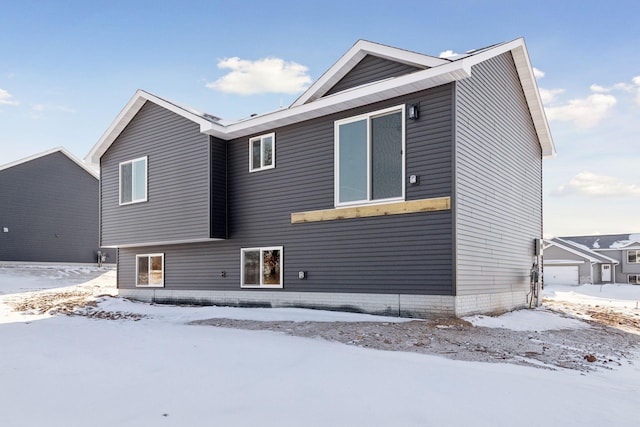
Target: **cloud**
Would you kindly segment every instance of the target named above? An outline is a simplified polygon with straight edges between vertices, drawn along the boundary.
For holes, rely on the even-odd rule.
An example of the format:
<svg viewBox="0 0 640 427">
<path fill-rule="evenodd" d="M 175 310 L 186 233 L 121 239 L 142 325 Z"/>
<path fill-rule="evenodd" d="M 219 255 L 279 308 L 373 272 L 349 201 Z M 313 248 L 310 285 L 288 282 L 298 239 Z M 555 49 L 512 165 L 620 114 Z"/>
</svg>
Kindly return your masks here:
<svg viewBox="0 0 640 427">
<path fill-rule="evenodd" d="M 633 78 L 632 81 L 636 87 L 636 104 L 640 105 L 640 76 L 637 76 Z"/>
<path fill-rule="evenodd" d="M 584 98 L 570 100 L 567 104 L 558 106 L 550 106 L 545 108 L 546 114 L 549 121 L 570 121 L 575 123 L 578 127 L 586 129 L 594 127 L 607 116 L 608 112 L 616 105 L 617 100 L 613 95 L 600 93 L 594 93 Z"/>
<path fill-rule="evenodd" d="M 54 112 L 71 113 L 75 113 L 76 110 L 66 106 L 61 105 L 41 104 L 35 104 L 31 106 L 30 117 L 34 119 L 39 119 L 43 117 L 45 112 Z"/>
<path fill-rule="evenodd" d="M 0 105 L 16 105 L 20 104 L 18 102 L 13 100 L 13 96 L 9 92 L 5 90 L 0 88 Z"/>
<path fill-rule="evenodd" d="M 627 183 L 615 177 L 600 175 L 590 172 L 581 172 L 574 176 L 567 184 L 559 186 L 557 189 L 553 190 L 551 194 L 555 196 L 582 195 L 590 197 L 640 197 L 640 185 Z"/>
<path fill-rule="evenodd" d="M 272 57 L 260 59 L 255 61 L 243 60 L 237 57 L 223 59 L 218 62 L 218 68 L 231 70 L 228 74 L 213 82 L 206 83 L 206 87 L 223 92 L 245 95 L 264 93 L 277 93 L 294 94 L 302 92 L 310 85 L 311 79 L 307 72 L 308 68 L 298 63 L 285 61 L 279 58 Z"/>
<path fill-rule="evenodd" d="M 536 79 L 540 79 L 544 77 L 545 76 L 545 72 L 538 69 L 534 67 L 533 68 L 533 72 Z"/>
<path fill-rule="evenodd" d="M 617 83 L 610 87 L 604 87 L 593 83 L 590 87 L 590 91 L 597 93 L 608 93 L 614 90 L 620 90 L 632 93 L 635 89 L 633 85 L 626 83 Z"/>
<path fill-rule="evenodd" d="M 442 52 L 439 54 L 440 59 L 441 58 L 447 59 L 452 58 L 458 56 L 459 56 L 459 54 L 454 52 L 451 50 L 447 50 Z"/>
<path fill-rule="evenodd" d="M 565 92 L 565 90 L 560 88 L 556 89 L 548 89 L 540 88 L 539 90 L 542 100 L 543 103 L 546 104 L 553 102 L 555 100 L 556 96 Z"/>
</svg>

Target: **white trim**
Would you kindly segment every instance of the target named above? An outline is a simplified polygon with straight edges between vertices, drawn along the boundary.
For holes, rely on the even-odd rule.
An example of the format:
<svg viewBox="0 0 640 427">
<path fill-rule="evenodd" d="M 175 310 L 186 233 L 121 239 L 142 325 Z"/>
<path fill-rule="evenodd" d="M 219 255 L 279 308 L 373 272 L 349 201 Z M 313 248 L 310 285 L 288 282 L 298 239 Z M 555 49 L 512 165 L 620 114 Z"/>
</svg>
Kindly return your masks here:
<svg viewBox="0 0 640 427">
<path fill-rule="evenodd" d="M 101 247 L 106 248 L 133 248 L 154 246 L 169 245 L 210 242 L 222 241 L 227 239 L 215 238 L 200 238 L 198 239 L 190 239 L 170 241 L 160 241 L 141 243 L 136 243 L 120 245 L 101 245 Z"/>
<path fill-rule="evenodd" d="M 275 151 L 276 153 L 276 143 L 275 132 L 270 133 L 249 138 L 249 172 L 255 172 L 275 168 L 276 160 Z M 265 139 L 269 138 L 270 136 L 272 143 L 272 160 L 271 164 L 266 166 L 262 164 L 264 161 L 263 156 L 263 143 Z M 253 162 L 253 150 L 252 143 L 258 140 L 260 141 L 260 167 L 254 167 Z"/>
<path fill-rule="evenodd" d="M 277 289 L 283 288 L 284 258 L 283 246 L 270 246 L 268 247 L 241 248 L 240 253 L 241 256 L 240 261 L 240 288 Z M 278 250 L 280 253 L 279 264 L 280 262 L 280 271 L 279 284 L 277 285 L 262 284 L 263 278 L 263 251 L 268 251 L 270 250 Z M 252 284 L 248 285 L 244 284 L 245 280 L 244 261 L 245 253 L 250 251 L 258 251 L 259 253 L 260 262 L 259 271 L 260 283 L 256 285 Z"/>
<path fill-rule="evenodd" d="M 271 131 L 275 128 L 319 117 L 438 86 L 470 77 L 473 65 L 509 51 L 512 52 L 520 80 L 544 157 L 555 156 L 555 148 L 548 125 L 524 41 L 521 37 L 511 42 L 501 44 L 454 61 L 419 54 L 370 42 L 360 41 L 299 98 L 289 108 L 227 124 L 220 122 L 214 122 L 151 94 L 138 90 L 87 155 L 85 161 L 96 163 L 145 103 L 151 101 L 198 124 L 202 133 L 228 140 Z M 364 56 L 368 52 L 373 52 L 388 59 L 431 68 L 365 85 L 306 102 L 317 93 L 321 93 L 328 81 L 339 77 L 350 70 L 350 61 L 360 55 Z"/>
<path fill-rule="evenodd" d="M 134 204 L 139 203 L 148 202 L 148 156 L 138 158 L 134 159 L 125 161 L 119 163 L 118 171 L 119 181 L 118 179 L 119 191 L 119 205 L 121 206 Z M 133 164 L 143 160 L 144 160 L 145 169 L 144 173 L 145 195 L 143 199 L 134 199 L 133 194 L 134 183 Z M 131 167 L 132 173 L 131 179 L 132 189 L 132 200 L 128 202 L 122 202 L 122 166 L 129 163 L 133 166 Z"/>
<path fill-rule="evenodd" d="M 640 264 L 640 249 L 624 249 L 624 250 L 626 253 L 626 263 L 629 264 Z M 634 262 L 630 262 L 629 259 L 629 253 L 633 251 L 634 252 L 636 252 L 636 261 Z"/>
<path fill-rule="evenodd" d="M 395 106 L 386 108 L 335 121 L 334 124 L 334 207 L 338 208 L 391 203 L 405 200 L 406 194 L 406 117 L 405 112 L 406 108 L 405 104 Z M 401 174 L 402 196 L 383 199 L 372 199 L 371 188 L 371 126 L 371 119 L 377 117 L 392 114 L 396 112 L 401 112 L 401 135 L 402 141 L 401 168 L 402 166 Z M 367 199 L 348 202 L 340 202 L 340 197 L 339 190 L 340 186 L 339 161 L 339 126 L 346 124 L 356 122 L 366 120 L 367 124 L 366 130 L 367 136 Z"/>
<path fill-rule="evenodd" d="M 164 287 L 165 273 L 165 253 L 151 253 L 149 254 L 136 254 L 135 269 L 135 286 L 142 288 L 153 288 Z M 138 259 L 144 257 L 148 257 L 148 269 L 147 273 L 149 283 L 151 280 L 151 257 L 161 257 L 162 261 L 162 284 L 139 284 L 138 281 L 139 274 L 138 267 L 139 266 Z"/>
<path fill-rule="evenodd" d="M 574 260 L 566 259 L 568 260 L 563 260 L 545 259 L 543 263 L 544 266 L 549 265 L 568 265 L 581 264 L 585 264 L 585 260 Z"/>
<path fill-rule="evenodd" d="M 54 153 L 59 152 L 63 154 L 83 169 L 92 176 L 97 179 L 99 179 L 99 172 L 89 166 L 84 162 L 72 154 L 63 147 L 56 147 L 43 152 L 26 157 L 0 166 L 0 171 L 14 167 L 24 163 L 26 163 L 39 158 L 47 156 Z"/>
</svg>

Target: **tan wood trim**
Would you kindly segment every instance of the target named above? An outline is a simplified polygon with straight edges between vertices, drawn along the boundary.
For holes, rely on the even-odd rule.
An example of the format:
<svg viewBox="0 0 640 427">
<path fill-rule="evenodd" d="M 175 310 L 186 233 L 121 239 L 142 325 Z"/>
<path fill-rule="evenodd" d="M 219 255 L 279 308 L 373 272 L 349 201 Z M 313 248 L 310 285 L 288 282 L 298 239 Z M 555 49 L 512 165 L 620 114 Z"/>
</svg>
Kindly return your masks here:
<svg viewBox="0 0 640 427">
<path fill-rule="evenodd" d="M 314 222 L 356 218 L 393 215 L 446 210 L 451 209 L 450 197 L 442 197 L 438 198 L 434 198 L 384 204 L 353 207 L 340 208 L 293 213 L 291 215 L 291 224 L 299 223 Z"/>
</svg>

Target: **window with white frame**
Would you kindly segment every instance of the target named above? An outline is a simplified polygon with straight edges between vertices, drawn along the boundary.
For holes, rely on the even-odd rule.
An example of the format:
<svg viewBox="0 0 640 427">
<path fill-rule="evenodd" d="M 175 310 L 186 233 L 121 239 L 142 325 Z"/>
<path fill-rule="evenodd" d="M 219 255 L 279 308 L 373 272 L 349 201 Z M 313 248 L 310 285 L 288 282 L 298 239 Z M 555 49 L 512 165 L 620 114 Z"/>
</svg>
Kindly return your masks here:
<svg viewBox="0 0 640 427">
<path fill-rule="evenodd" d="M 241 249 L 241 287 L 246 288 L 283 288 L 283 247 L 248 248 Z"/>
<path fill-rule="evenodd" d="M 628 259 L 628 263 L 640 263 L 640 250 L 629 250 L 628 252 L 627 250 Z"/>
<path fill-rule="evenodd" d="M 398 106 L 346 119 L 335 122 L 335 206 L 342 206 L 377 203 L 388 201 L 404 200 L 405 184 L 404 176 L 405 128 L 405 106 Z"/>
<path fill-rule="evenodd" d="M 120 163 L 119 168 L 120 194 L 120 204 L 122 205 L 147 201 L 147 157 L 144 157 Z"/>
<path fill-rule="evenodd" d="M 155 254 L 144 254 L 136 255 L 136 286 L 143 287 L 164 287 L 164 254 L 160 253 Z"/>
<path fill-rule="evenodd" d="M 629 275 L 628 278 L 628 283 L 640 285 L 640 275 Z"/>
<path fill-rule="evenodd" d="M 275 133 L 264 135 L 252 138 L 249 139 L 249 171 L 251 172 L 273 168 L 275 167 Z"/>
</svg>

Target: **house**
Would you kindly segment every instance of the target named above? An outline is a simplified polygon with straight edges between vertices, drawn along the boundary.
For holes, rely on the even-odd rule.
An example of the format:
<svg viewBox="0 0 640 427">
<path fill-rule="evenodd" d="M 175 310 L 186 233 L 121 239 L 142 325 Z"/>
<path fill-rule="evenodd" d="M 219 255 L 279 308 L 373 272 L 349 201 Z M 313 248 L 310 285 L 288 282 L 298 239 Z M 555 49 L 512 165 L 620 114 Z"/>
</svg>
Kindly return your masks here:
<svg viewBox="0 0 640 427">
<path fill-rule="evenodd" d="M 99 248 L 98 241 L 98 192 L 99 184 L 98 173 L 64 149 L 60 147 L 20 160 L 0 166 L 0 261 L 84 263 L 96 263 Z M 104 250 L 108 257 L 106 262 L 115 262 L 115 250 Z"/>
<path fill-rule="evenodd" d="M 545 242 L 544 253 L 544 283 L 576 284 L 589 283 L 595 284 L 614 283 L 621 283 L 640 284 L 640 233 L 636 234 L 628 234 L 580 236 L 556 238 Z"/>
<path fill-rule="evenodd" d="M 555 150 L 524 41 L 520 39 L 446 59 L 360 40 L 286 109 L 231 122 L 180 105 L 143 91 L 137 91 L 85 158 L 100 165 L 101 245 L 118 249 L 118 286 L 120 295 L 145 301 L 254 306 L 310 307 L 418 317 L 498 312 L 526 305 L 530 287 L 530 270 L 536 258 L 534 247 L 542 232 L 542 158 L 554 155 Z"/>
</svg>

